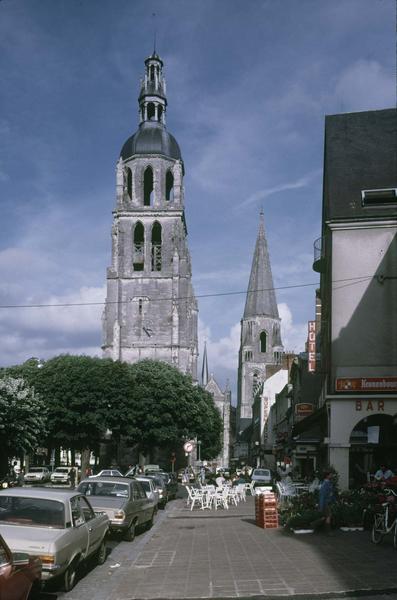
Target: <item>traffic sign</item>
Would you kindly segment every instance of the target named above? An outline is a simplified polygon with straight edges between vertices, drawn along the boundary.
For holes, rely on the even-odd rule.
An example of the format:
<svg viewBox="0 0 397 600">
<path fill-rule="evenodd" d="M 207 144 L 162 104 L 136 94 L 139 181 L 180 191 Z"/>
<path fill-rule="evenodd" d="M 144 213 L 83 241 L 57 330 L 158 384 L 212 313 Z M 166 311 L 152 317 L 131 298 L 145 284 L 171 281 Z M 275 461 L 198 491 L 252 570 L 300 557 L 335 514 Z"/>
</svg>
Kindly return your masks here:
<svg viewBox="0 0 397 600">
<path fill-rule="evenodd" d="M 185 443 L 183 447 L 184 447 L 185 452 L 190 453 L 193 451 L 194 443 L 190 441 L 189 441 Z"/>
</svg>

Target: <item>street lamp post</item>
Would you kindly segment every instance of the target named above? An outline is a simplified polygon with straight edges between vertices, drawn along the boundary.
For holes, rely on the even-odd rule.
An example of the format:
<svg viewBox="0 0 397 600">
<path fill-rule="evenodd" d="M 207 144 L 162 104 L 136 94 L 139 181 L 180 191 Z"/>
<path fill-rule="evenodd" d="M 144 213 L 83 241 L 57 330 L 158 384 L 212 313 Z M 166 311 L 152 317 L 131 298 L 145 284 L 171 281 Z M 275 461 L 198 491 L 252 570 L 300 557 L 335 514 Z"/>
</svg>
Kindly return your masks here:
<svg viewBox="0 0 397 600">
<path fill-rule="evenodd" d="M 201 441 L 199 440 L 197 440 L 198 454 L 198 461 L 201 462 Z"/>
</svg>

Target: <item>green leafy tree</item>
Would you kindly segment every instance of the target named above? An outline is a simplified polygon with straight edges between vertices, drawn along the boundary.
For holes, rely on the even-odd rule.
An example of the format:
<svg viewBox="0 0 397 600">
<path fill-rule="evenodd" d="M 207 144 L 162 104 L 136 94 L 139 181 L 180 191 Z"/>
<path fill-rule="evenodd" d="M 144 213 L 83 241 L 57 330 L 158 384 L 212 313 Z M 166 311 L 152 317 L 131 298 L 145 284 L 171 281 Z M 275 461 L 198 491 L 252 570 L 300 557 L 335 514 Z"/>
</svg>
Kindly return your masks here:
<svg viewBox="0 0 397 600">
<path fill-rule="evenodd" d="M 123 418 L 128 398 L 131 376 L 126 364 L 105 359 L 82 356 L 62 355 L 43 363 L 40 368 L 33 369 L 31 364 L 25 365 L 25 369 L 29 371 L 29 376 L 36 390 L 44 400 L 48 413 L 48 432 L 47 445 L 54 448 L 61 447 L 77 450 L 82 453 L 82 472 L 87 468 L 91 450 L 98 447 L 108 429 L 112 430 L 114 438 L 119 439 L 123 434 L 133 438 L 135 434 L 133 421 Z"/>
<path fill-rule="evenodd" d="M 19 454 L 33 452 L 42 442 L 45 430 L 46 413 L 44 403 L 33 389 L 21 378 L 8 377 L 3 371 L 3 376 L 0 380 L 0 476 L 4 477 L 8 470 L 9 459 Z"/>
<path fill-rule="evenodd" d="M 221 447 L 221 433 L 222 425 L 220 416 L 214 404 L 212 396 L 199 387 L 193 384 L 190 376 L 182 374 L 179 370 L 165 363 L 151 360 L 144 360 L 129 366 L 133 379 L 130 409 L 127 414 L 127 418 L 133 418 L 136 428 L 139 433 L 138 441 L 142 451 L 147 455 L 154 447 L 167 448 L 173 448 L 182 444 L 184 439 L 198 437 L 202 443 L 202 457 L 207 458 L 212 458 L 217 455 Z"/>
</svg>

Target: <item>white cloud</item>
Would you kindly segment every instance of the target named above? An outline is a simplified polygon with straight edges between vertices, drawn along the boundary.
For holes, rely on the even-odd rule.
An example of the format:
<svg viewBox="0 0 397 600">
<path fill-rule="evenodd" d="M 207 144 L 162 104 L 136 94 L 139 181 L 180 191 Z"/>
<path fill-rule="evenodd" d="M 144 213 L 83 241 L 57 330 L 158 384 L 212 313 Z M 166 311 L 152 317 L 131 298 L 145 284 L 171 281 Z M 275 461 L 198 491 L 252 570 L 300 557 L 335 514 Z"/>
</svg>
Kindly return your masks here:
<svg viewBox="0 0 397 600">
<path fill-rule="evenodd" d="M 286 303 L 280 303 L 278 306 L 279 313 L 281 320 L 281 333 L 283 345 L 285 350 L 297 353 L 304 351 L 307 334 L 307 323 L 294 323 L 292 313 L 289 307 Z"/>
<path fill-rule="evenodd" d="M 100 329 L 101 317 L 105 295 L 105 286 L 101 287 L 81 287 L 78 291 L 62 295 L 51 295 L 38 300 L 27 302 L 29 304 L 39 304 L 45 306 L 41 307 L 6 309 L 2 309 L 0 313 L 0 322 L 10 324 L 18 330 L 30 331 L 51 332 L 69 334 L 93 332 Z M 97 304 L 89 307 L 88 303 Z"/>
<path fill-rule="evenodd" d="M 337 102 L 343 112 L 350 111 L 381 109 L 395 106 L 396 99 L 395 84 L 395 75 L 392 71 L 388 72 L 380 63 L 374 60 L 359 60 L 345 69 L 340 75 L 335 86 L 335 102 Z"/>
<path fill-rule="evenodd" d="M 199 320 L 199 342 L 200 354 L 202 357 L 202 350 L 204 346 L 204 339 L 207 344 L 207 351 L 209 368 L 210 372 L 216 376 L 218 369 L 226 369 L 231 371 L 234 375 L 238 365 L 238 354 L 240 342 L 240 323 L 234 324 L 230 329 L 228 335 L 224 336 L 217 340 L 212 339 L 212 335 L 210 327 Z M 199 367 L 200 374 L 201 372 L 201 361 Z"/>
<path fill-rule="evenodd" d="M 295 181 L 291 182 L 287 182 L 276 185 L 272 187 L 259 190 L 250 195 L 247 199 L 235 207 L 235 210 L 239 210 L 259 201 L 264 199 L 274 194 L 284 191 L 302 188 L 308 186 L 311 182 L 321 171 L 316 170 L 316 171 L 309 173 Z"/>
</svg>

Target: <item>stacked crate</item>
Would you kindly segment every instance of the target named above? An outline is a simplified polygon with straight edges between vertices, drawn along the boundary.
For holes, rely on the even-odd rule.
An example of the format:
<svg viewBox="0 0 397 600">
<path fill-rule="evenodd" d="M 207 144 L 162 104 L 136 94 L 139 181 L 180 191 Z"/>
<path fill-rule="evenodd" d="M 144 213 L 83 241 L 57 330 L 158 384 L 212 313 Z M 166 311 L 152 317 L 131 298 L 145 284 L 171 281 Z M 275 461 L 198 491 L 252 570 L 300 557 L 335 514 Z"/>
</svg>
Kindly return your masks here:
<svg viewBox="0 0 397 600">
<path fill-rule="evenodd" d="M 275 493 L 267 493 L 265 494 L 260 494 L 255 496 L 255 508 L 256 524 L 260 527 L 265 529 L 270 528 L 278 528 L 278 520 L 277 501 Z"/>
</svg>

